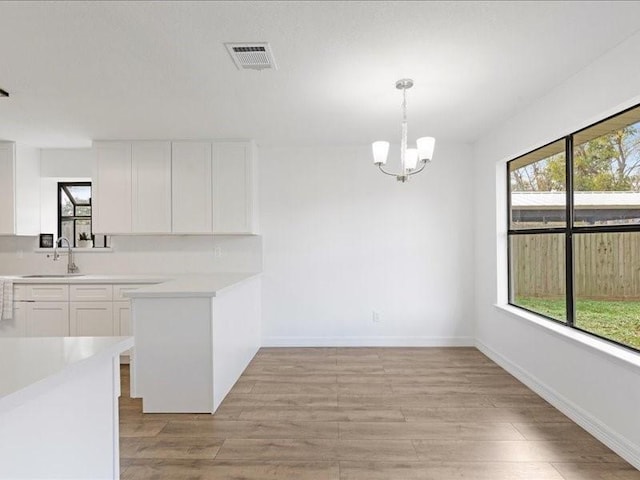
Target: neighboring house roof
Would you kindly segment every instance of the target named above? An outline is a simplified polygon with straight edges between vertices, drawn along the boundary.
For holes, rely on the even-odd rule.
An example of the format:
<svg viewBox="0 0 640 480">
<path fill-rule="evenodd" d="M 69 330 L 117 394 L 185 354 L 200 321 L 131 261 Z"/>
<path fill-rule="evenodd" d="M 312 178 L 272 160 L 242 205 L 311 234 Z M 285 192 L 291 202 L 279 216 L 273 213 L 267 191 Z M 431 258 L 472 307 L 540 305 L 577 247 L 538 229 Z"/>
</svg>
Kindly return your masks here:
<svg viewBox="0 0 640 480">
<path fill-rule="evenodd" d="M 601 208 L 605 209 L 616 208 L 640 208 L 640 192 L 618 191 L 613 192 L 603 191 L 593 192 L 574 192 L 574 205 L 578 208 Z M 512 208 L 525 209 L 547 209 L 564 208 L 566 201 L 566 192 L 512 192 L 511 199 L 511 204 Z"/>
</svg>

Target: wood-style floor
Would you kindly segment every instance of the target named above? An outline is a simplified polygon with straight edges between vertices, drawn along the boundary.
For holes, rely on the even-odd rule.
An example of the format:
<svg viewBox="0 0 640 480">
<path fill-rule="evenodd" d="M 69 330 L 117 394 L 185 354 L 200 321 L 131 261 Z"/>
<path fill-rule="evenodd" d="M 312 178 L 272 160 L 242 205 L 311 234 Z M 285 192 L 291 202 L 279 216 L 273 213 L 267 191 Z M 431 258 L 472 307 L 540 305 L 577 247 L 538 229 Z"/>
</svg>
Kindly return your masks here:
<svg viewBox="0 0 640 480">
<path fill-rule="evenodd" d="M 401 479 L 439 480 L 452 479 L 493 480 L 511 479 L 620 480 L 640 479 L 638 471 L 474 348 L 262 348 L 214 416 L 203 414 L 141 414 L 141 401 L 128 398 L 128 367 L 122 369 L 123 393 L 120 404 L 121 434 L 121 475 L 124 480 L 158 479 L 355 480 Z"/>
</svg>

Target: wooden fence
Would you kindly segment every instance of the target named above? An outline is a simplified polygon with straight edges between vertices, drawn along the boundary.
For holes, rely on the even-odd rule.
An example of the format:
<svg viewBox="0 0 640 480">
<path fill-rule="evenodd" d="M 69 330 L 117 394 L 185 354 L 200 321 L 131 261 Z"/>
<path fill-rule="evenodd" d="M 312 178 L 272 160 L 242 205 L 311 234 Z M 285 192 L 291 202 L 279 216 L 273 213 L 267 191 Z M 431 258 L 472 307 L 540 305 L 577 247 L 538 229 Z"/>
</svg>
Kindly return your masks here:
<svg viewBox="0 0 640 480">
<path fill-rule="evenodd" d="M 599 233 L 574 235 L 574 266 L 575 274 L 574 283 L 577 299 L 640 300 L 640 233 Z M 515 235 L 511 237 L 511 253 L 513 289 L 515 296 L 557 298 L 565 296 L 565 237 L 561 234 L 546 234 L 542 235 Z"/>
</svg>

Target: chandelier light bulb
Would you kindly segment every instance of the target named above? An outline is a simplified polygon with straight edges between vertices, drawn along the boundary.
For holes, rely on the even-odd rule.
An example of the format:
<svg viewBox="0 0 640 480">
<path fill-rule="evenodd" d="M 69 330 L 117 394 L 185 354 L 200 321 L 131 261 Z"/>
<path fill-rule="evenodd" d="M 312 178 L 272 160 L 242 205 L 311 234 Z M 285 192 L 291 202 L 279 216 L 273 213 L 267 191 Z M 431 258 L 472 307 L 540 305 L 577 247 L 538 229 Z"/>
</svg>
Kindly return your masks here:
<svg viewBox="0 0 640 480">
<path fill-rule="evenodd" d="M 374 165 L 385 165 L 387 160 L 389 148 L 389 142 L 385 141 L 377 141 L 373 142 L 372 146 L 374 161 Z"/>
<path fill-rule="evenodd" d="M 423 162 L 431 162 L 433 154 L 435 145 L 435 138 L 431 137 L 422 137 L 417 140 L 417 144 L 418 156 L 419 160 Z"/>
<path fill-rule="evenodd" d="M 407 148 L 405 155 L 405 164 L 406 170 L 413 170 L 417 167 L 418 161 L 418 150 L 415 148 Z"/>
</svg>

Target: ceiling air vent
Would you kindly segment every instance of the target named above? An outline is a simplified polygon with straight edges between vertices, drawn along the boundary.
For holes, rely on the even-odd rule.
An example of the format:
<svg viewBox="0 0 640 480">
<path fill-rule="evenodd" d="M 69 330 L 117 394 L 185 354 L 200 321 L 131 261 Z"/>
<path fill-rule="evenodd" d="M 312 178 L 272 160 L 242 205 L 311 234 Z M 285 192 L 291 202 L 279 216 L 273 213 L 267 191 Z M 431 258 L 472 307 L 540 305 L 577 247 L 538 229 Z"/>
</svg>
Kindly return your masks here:
<svg viewBox="0 0 640 480">
<path fill-rule="evenodd" d="M 271 69 L 277 70 L 277 66 L 268 43 L 224 43 L 231 56 L 236 66 L 239 70 L 248 69 L 256 70 Z"/>
</svg>

